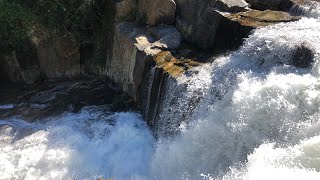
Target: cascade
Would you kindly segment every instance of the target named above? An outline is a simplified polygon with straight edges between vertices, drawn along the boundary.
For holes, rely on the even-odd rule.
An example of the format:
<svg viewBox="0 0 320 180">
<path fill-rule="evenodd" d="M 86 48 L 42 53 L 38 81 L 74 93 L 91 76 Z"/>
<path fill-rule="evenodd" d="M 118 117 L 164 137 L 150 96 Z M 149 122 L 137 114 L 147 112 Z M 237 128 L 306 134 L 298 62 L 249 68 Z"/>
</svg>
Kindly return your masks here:
<svg viewBox="0 0 320 180">
<path fill-rule="evenodd" d="M 320 166 L 319 135 L 320 119 L 319 92 L 319 64 L 320 46 L 319 42 L 320 22 L 318 17 L 314 13 L 313 16 L 289 23 L 282 23 L 256 30 L 245 42 L 240 49 L 228 55 L 216 58 L 208 70 L 212 73 L 209 77 L 205 78 L 197 84 L 209 84 L 209 90 L 198 104 L 197 110 L 192 116 L 192 121 L 182 130 L 181 134 L 170 140 L 160 140 L 157 146 L 152 165 L 152 171 L 160 179 L 201 179 L 200 176 L 205 179 L 280 179 L 284 178 L 297 179 L 317 179 L 320 175 L 318 171 Z M 301 46 L 306 46 L 313 55 L 308 57 L 313 61 L 300 66 L 294 63 L 293 59 Z M 194 87 L 190 85 L 186 93 L 191 92 Z"/>
<path fill-rule="evenodd" d="M 245 180 L 268 179 L 319 179 L 320 175 L 320 33 L 319 2 L 311 5 L 295 6 L 290 12 L 306 16 L 298 21 L 273 25 L 255 30 L 238 50 L 218 57 L 212 57 L 212 62 L 193 68 L 175 80 L 151 67 L 146 86 L 145 102 L 147 106 L 142 113 L 155 119 L 154 114 L 160 114 L 155 124 L 156 140 L 138 113 L 116 113 L 103 106 L 84 107 L 79 113 L 66 112 L 56 117 L 50 117 L 39 122 L 29 123 L 17 116 L 0 120 L 0 179 L 87 179 L 108 178 L 124 180 L 165 179 L 198 179 Z M 0 105 L 0 110 L 13 108 L 17 105 Z M 151 88 L 156 89 L 154 95 Z M 162 103 L 158 105 L 159 97 Z M 297 58 L 297 54 L 304 58 Z"/>
</svg>

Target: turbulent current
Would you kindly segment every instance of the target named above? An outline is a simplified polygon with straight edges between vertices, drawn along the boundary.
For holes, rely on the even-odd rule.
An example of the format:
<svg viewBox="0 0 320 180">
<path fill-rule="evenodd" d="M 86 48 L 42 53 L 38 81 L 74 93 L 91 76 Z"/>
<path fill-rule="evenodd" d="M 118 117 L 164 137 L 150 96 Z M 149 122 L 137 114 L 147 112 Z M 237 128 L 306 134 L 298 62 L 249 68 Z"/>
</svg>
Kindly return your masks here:
<svg viewBox="0 0 320 180">
<path fill-rule="evenodd" d="M 193 76 L 179 78 L 179 82 L 188 84 L 186 96 L 201 90 L 204 96 L 192 116 L 190 123 L 181 123 L 181 133 L 169 139 L 165 138 L 154 139 L 151 132 L 138 114 L 105 112 L 102 107 L 84 107 L 80 113 L 67 113 L 47 119 L 39 123 L 28 123 L 17 117 L 0 120 L 0 179 L 94 179 L 101 178 L 124 179 L 191 179 L 251 180 L 264 179 L 320 179 L 320 20 L 317 13 L 312 13 L 298 21 L 265 27 L 254 31 L 239 50 L 216 59 L 211 63 L 198 68 Z M 293 66 L 291 60 L 300 45 L 308 46 L 314 54 L 313 61 L 309 67 L 301 68 Z M 0 108 L 10 108 L 9 104 Z"/>
</svg>

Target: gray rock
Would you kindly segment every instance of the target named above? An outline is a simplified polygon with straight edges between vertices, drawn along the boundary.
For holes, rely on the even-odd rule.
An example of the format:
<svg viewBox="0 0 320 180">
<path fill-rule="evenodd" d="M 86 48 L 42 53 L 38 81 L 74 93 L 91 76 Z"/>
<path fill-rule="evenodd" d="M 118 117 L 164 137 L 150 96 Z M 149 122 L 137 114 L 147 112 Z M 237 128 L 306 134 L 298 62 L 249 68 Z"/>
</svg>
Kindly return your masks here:
<svg viewBox="0 0 320 180">
<path fill-rule="evenodd" d="M 138 0 L 138 14 L 137 21 L 140 23 L 145 23 L 150 25 L 167 24 L 173 24 L 175 20 L 175 15 L 176 5 L 174 1 L 172 0 Z"/>
<path fill-rule="evenodd" d="M 22 71 L 21 73 L 23 81 L 27 84 L 32 84 L 36 82 L 41 80 L 41 78 L 42 78 L 40 69 L 36 68 L 30 68 L 32 69 L 27 69 Z"/>
<path fill-rule="evenodd" d="M 246 11 L 248 9 L 249 5 L 245 0 L 218 0 L 216 1 L 215 2 L 215 6 L 218 7 L 219 10 L 231 12 L 235 12 Z"/>
<path fill-rule="evenodd" d="M 233 1 L 219 1 L 204 0 L 200 1 L 194 0 L 176 0 L 177 6 L 177 11 L 176 26 L 182 36 L 183 40 L 195 45 L 200 48 L 212 52 L 220 52 L 220 50 L 231 50 L 240 46 L 244 38 L 245 38 L 249 35 L 251 30 L 260 26 L 268 25 L 273 23 L 290 21 L 296 18 L 291 18 L 289 14 L 284 12 L 268 11 L 252 11 L 252 10 L 236 13 L 230 11 L 238 9 L 229 8 L 229 12 L 226 12 L 229 6 L 222 6 L 223 2 L 228 2 L 231 7 L 240 7 L 235 5 L 238 3 L 235 3 L 231 6 Z M 267 19 L 259 19 L 260 16 L 261 16 Z M 246 8 L 243 2 L 243 8 Z"/>
<path fill-rule="evenodd" d="M 312 46 L 306 43 L 304 43 L 299 46 L 298 46 L 294 49 L 293 54 L 291 61 L 291 64 L 296 67 L 302 68 L 306 68 L 310 66 L 313 63 L 314 59 L 315 52 L 312 47 Z"/>
<path fill-rule="evenodd" d="M 107 60 L 106 75 L 117 87 L 131 96 L 137 102 L 139 98 L 138 90 L 143 79 L 143 75 L 146 63 L 152 61 L 152 57 L 160 52 L 164 49 L 175 49 L 179 47 L 181 41 L 180 34 L 173 26 L 163 25 L 148 27 L 141 27 L 133 23 L 126 22 L 116 23 L 112 51 L 112 55 Z"/>
<path fill-rule="evenodd" d="M 137 4 L 136 0 L 119 0 L 115 2 L 115 21 L 121 22 L 122 21 L 134 21 L 136 17 L 137 8 Z"/>
<path fill-rule="evenodd" d="M 48 79 L 53 78 L 68 77 L 75 76 L 80 74 L 80 60 L 79 43 L 72 38 L 63 37 L 59 37 L 52 40 L 51 42 L 40 40 L 36 43 L 37 49 L 38 58 L 41 70 Z"/>
<path fill-rule="evenodd" d="M 13 52 L 0 54 L 0 77 L 2 81 L 12 82 L 19 83 L 17 82 L 22 82 L 21 73 L 21 68 L 17 59 L 15 51 L 11 51 Z"/>
<path fill-rule="evenodd" d="M 268 9 L 273 10 L 283 10 L 288 11 L 293 5 L 293 4 L 292 0 L 246 0 L 251 6 L 251 8 L 260 10 L 264 10 Z"/>
</svg>

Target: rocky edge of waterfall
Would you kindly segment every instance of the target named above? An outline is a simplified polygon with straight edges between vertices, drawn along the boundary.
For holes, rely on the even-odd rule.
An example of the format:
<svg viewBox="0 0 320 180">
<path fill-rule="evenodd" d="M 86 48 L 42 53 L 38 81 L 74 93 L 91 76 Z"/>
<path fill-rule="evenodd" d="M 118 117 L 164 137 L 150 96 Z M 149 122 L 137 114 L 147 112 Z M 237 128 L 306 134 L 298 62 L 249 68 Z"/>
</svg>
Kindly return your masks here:
<svg viewBox="0 0 320 180">
<path fill-rule="evenodd" d="M 16 51 L 0 53 L 0 67 L 3 77 L 12 82 L 31 84 L 46 79 L 68 78 L 80 76 L 106 77 L 109 86 L 124 92 L 131 97 L 137 106 L 141 108 L 142 113 L 151 128 L 155 127 L 159 118 L 159 114 L 169 86 L 176 86 L 176 78 L 182 75 L 188 75 L 195 73 L 192 68 L 211 61 L 220 54 L 237 49 L 250 34 L 252 30 L 260 27 L 299 20 L 301 16 L 297 13 L 291 12 L 294 8 L 298 9 L 301 5 L 314 2 L 310 0 L 274 0 L 270 1 L 260 0 L 119 0 L 111 2 L 105 12 L 107 16 L 106 22 L 110 27 L 106 32 L 105 66 L 96 65 L 94 59 L 94 51 L 97 47 L 95 43 L 80 44 L 75 38 L 62 36 L 56 37 L 49 42 L 44 40 L 41 36 L 32 38 L 32 47 L 26 47 L 29 51 L 27 56 L 17 55 Z M 307 68 L 311 62 L 313 55 L 312 47 L 307 44 L 302 44 L 292 51 L 294 51 L 291 62 L 295 67 Z"/>
</svg>

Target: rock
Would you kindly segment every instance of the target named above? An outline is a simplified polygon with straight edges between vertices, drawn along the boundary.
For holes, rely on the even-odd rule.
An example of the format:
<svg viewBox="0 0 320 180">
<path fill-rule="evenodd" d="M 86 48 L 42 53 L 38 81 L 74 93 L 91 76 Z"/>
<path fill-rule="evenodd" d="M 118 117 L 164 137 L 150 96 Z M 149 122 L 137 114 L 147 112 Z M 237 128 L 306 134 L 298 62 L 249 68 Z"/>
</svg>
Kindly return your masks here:
<svg viewBox="0 0 320 180">
<path fill-rule="evenodd" d="M 178 59 L 172 56 L 172 54 L 168 51 L 162 51 L 154 56 L 154 60 L 156 63 L 157 67 L 162 69 L 173 77 L 178 77 L 187 70 L 193 68 L 191 67 L 199 66 L 201 63 L 194 61 L 191 59 Z"/>
<path fill-rule="evenodd" d="M 230 12 L 235 12 L 246 11 L 248 9 L 249 5 L 246 1 L 242 0 L 219 0 L 214 2 L 217 3 L 213 6 L 216 7 L 220 10 Z"/>
<path fill-rule="evenodd" d="M 246 0 L 251 6 L 252 9 L 263 10 L 268 10 L 266 9 L 273 10 L 282 10 L 286 11 L 290 10 L 290 9 L 293 5 L 293 4 L 292 0 Z"/>
<path fill-rule="evenodd" d="M 297 67 L 301 68 L 305 68 L 309 67 L 314 60 L 314 57 L 315 53 L 311 45 L 306 44 L 308 43 L 304 43 L 299 46 L 295 46 L 297 47 L 294 49 L 292 58 L 290 63 L 294 66 Z"/>
<path fill-rule="evenodd" d="M 0 75 L 2 80 L 7 82 L 31 84 L 42 79 L 41 72 L 38 66 L 36 65 L 30 66 L 29 62 L 24 62 L 22 61 L 27 59 L 22 59 L 18 60 L 17 57 L 15 50 L 13 52 L 0 55 Z"/>
<path fill-rule="evenodd" d="M 39 92 L 34 95 L 31 97 L 30 97 L 29 101 L 32 103 L 36 103 L 43 104 L 48 103 L 56 99 L 57 96 L 52 92 L 50 91 L 42 91 L 44 92 Z"/>
<path fill-rule="evenodd" d="M 112 56 L 108 58 L 106 70 L 107 77 L 113 82 L 116 87 L 125 92 L 135 100 L 136 102 L 139 101 L 139 95 L 138 90 L 142 81 L 145 67 L 148 61 L 152 61 L 152 57 L 162 51 L 162 49 L 174 49 L 179 47 L 181 39 L 180 34 L 173 26 L 163 25 L 151 27 L 140 27 L 133 23 L 124 22 L 122 23 L 117 23 L 115 27 L 115 32 L 112 50 Z"/>
<path fill-rule="evenodd" d="M 37 67 L 33 67 L 35 68 L 30 68 L 22 71 L 21 73 L 23 81 L 27 84 L 32 84 L 36 82 L 41 80 L 42 79 L 41 70 Z"/>
<path fill-rule="evenodd" d="M 255 28 L 257 27 L 270 25 L 275 23 L 284 22 L 289 22 L 298 20 L 302 17 L 296 16 L 292 16 L 289 14 L 285 12 L 268 10 L 263 11 L 255 10 L 250 10 L 250 11 L 233 14 L 225 14 L 224 16 L 233 21 L 238 22 L 243 26 L 246 26 Z"/>
<path fill-rule="evenodd" d="M 0 56 L 0 70 L 1 80 L 5 82 L 13 82 L 15 83 L 22 82 L 21 72 L 21 68 L 17 59 L 15 51 L 13 51 L 9 53 L 1 53 Z"/>
<path fill-rule="evenodd" d="M 167 24 L 173 24 L 175 20 L 175 15 L 176 5 L 174 1 L 172 0 L 138 0 L 138 12 L 137 21 L 140 23 L 145 23 L 150 25 Z"/>
<path fill-rule="evenodd" d="M 136 0 L 119 0 L 115 2 L 115 21 L 119 22 L 126 21 L 134 21 L 136 17 L 137 8 L 137 4 Z"/>
<path fill-rule="evenodd" d="M 47 79 L 53 78 L 68 77 L 75 76 L 80 74 L 80 60 L 79 43 L 72 38 L 62 37 L 58 37 L 49 42 L 47 41 L 41 41 L 41 40 L 36 43 L 37 47 L 37 51 L 40 68 L 43 72 Z"/>
<path fill-rule="evenodd" d="M 177 6 L 177 11 L 176 26 L 185 41 L 189 43 L 193 44 L 202 49 L 211 52 L 220 52 L 220 50 L 231 50 L 240 46 L 245 37 L 247 37 L 251 30 L 257 27 L 279 22 L 284 22 L 299 19 L 295 17 L 291 17 L 288 13 L 273 11 L 253 11 L 236 13 L 222 12 L 219 8 L 219 3 L 212 3 L 208 0 L 199 1 L 193 0 L 187 2 L 186 0 L 176 0 Z M 268 20 L 265 24 L 264 20 Z M 245 21 L 248 23 L 241 23 Z"/>
</svg>

